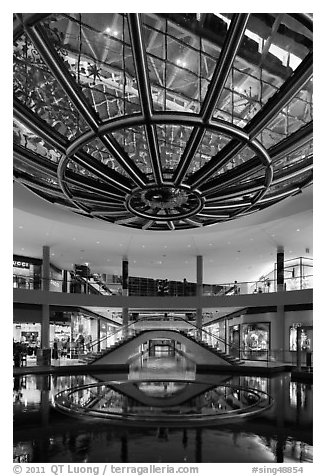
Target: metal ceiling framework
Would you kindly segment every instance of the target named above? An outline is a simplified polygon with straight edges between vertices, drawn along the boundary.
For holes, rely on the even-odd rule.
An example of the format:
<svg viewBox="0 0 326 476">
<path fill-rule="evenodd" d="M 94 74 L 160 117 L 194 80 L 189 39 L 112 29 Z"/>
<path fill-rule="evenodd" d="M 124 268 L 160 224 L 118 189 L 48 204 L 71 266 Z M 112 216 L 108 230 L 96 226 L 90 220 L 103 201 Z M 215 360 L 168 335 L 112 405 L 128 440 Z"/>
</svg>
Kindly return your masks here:
<svg viewBox="0 0 326 476">
<path fill-rule="evenodd" d="M 233 14 L 221 45 L 214 45 L 218 54 L 211 76 L 207 73 L 213 57 L 204 52 L 202 37 L 190 36 L 194 44 L 199 39 L 199 51 L 190 43 L 186 55 L 195 62 L 200 57 L 199 75 L 190 75 L 186 61 L 179 63 L 178 51 L 186 48 L 183 37 L 188 38 L 189 21 L 181 25 L 155 15 L 139 14 L 112 14 L 112 27 L 120 22 L 123 26 L 123 40 L 117 40 L 116 33 L 102 32 L 106 41 L 102 56 L 110 56 L 110 41 L 117 50 L 121 47 L 123 52 L 123 69 L 98 61 L 92 65 L 93 85 L 83 65 L 89 51 L 98 60 L 100 46 L 91 36 L 98 38 L 89 25 L 84 25 L 82 15 L 15 14 L 14 22 L 14 178 L 44 199 L 66 206 L 76 212 L 125 226 L 147 230 L 176 230 L 211 225 L 259 211 L 297 193 L 312 182 L 312 119 L 306 123 L 288 111 L 292 109 L 304 115 L 311 106 L 302 96 L 303 88 L 312 80 L 313 56 L 311 47 L 296 69 L 277 87 L 261 80 L 261 89 L 270 87 L 275 93 L 264 103 L 261 98 L 258 112 L 247 120 L 243 128 L 235 124 L 232 107 L 232 122 L 215 116 L 217 110 L 224 110 L 240 90 L 244 103 L 243 118 L 253 105 L 250 97 L 245 101 L 243 84 L 253 79 L 249 75 L 234 85 L 232 91 L 226 87 L 234 73 L 234 64 L 243 42 L 247 40 L 247 28 L 254 14 Z M 283 14 L 276 17 L 270 34 L 264 44 L 260 61 L 265 61 L 274 38 L 284 19 Z M 183 70 L 194 82 L 184 80 L 185 88 L 200 84 L 195 98 L 181 92 Z M 307 14 L 294 14 L 291 19 L 312 32 L 312 19 Z M 60 102 L 65 106 L 62 116 L 75 121 L 77 127 L 69 129 L 69 135 L 59 112 L 55 113 Z M 285 137 L 275 130 L 283 119 L 295 129 Z M 165 42 L 162 48 L 165 58 L 160 63 L 150 48 L 160 47 L 158 36 Z M 65 32 L 50 29 L 51 21 L 67 25 Z M 263 145 L 263 133 L 272 137 L 271 146 L 267 148 Z M 73 46 L 75 29 L 78 33 L 78 55 Z M 94 67 L 98 64 L 107 66 L 106 76 Z M 102 118 L 99 112 L 104 103 L 108 117 Z M 179 78 L 178 92 L 172 88 L 175 78 Z M 209 85 L 202 98 L 202 84 L 206 81 Z M 120 113 L 110 117 L 110 107 L 117 109 Z M 102 99 L 96 104 L 89 101 L 97 95 Z M 173 36 L 167 28 L 181 32 L 179 36 Z M 57 34 L 59 40 L 54 42 L 48 32 Z M 126 62 L 133 65 L 133 76 L 127 69 Z M 173 162 L 173 166 L 167 166 L 167 156 Z M 207 13 L 215 22 L 221 19 Z M 150 41 L 145 42 L 145 33 L 150 35 Z M 50 95 L 54 103 L 46 104 Z M 134 113 L 125 113 L 132 106 Z M 201 71 L 202 62 L 207 76 Z M 266 129 L 272 122 L 274 128 Z M 207 154 L 206 149 L 216 153 Z"/>
</svg>

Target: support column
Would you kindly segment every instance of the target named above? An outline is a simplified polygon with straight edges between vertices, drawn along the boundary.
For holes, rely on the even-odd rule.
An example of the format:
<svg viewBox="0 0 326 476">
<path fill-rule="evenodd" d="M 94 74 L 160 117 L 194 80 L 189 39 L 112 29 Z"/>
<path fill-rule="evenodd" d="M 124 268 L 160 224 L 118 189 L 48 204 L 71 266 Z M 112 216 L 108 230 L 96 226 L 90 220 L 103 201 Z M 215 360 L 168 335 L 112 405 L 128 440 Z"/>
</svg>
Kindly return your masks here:
<svg viewBox="0 0 326 476">
<path fill-rule="evenodd" d="M 41 365 L 50 365 L 51 361 L 50 336 L 50 308 L 49 304 L 43 304 L 42 307 L 41 339 L 41 348 L 38 357 L 38 363 Z M 50 250 L 49 246 L 43 246 L 42 274 L 42 290 L 46 292 L 50 290 Z"/>
<path fill-rule="evenodd" d="M 285 286 L 284 285 L 284 250 L 283 246 L 279 246 L 277 249 L 277 271 L 276 275 L 277 281 L 277 287 L 276 285 L 277 292 L 281 292 L 284 291 Z"/>
<path fill-rule="evenodd" d="M 123 296 L 127 296 L 129 295 L 128 264 L 128 259 L 127 257 L 123 257 L 122 264 L 122 294 Z M 122 323 L 124 327 L 128 325 L 129 319 L 128 320 L 129 309 L 125 306 L 122 310 Z M 124 330 L 123 334 L 124 336 L 128 334 Z"/>
<path fill-rule="evenodd" d="M 297 326 L 296 331 L 296 345 L 297 349 L 296 356 L 296 360 L 297 370 L 300 371 L 301 369 L 301 361 L 302 363 L 301 354 L 301 326 Z"/>
<path fill-rule="evenodd" d="M 273 326 L 273 321 L 271 327 L 271 334 L 270 338 L 271 346 L 271 351 L 276 350 L 275 360 L 283 362 L 285 359 L 284 350 L 285 352 L 285 316 L 284 305 L 277 305 L 277 314 L 276 319 L 275 326 Z"/>
<path fill-rule="evenodd" d="M 200 298 L 203 294 L 203 257 L 199 255 L 197 256 L 196 265 L 197 284 L 196 295 Z M 199 329 L 197 331 L 197 338 L 201 339 L 202 337 L 202 331 L 201 333 L 202 326 L 202 314 L 201 299 L 200 302 L 200 307 L 197 308 L 196 313 L 196 325 Z"/>
</svg>

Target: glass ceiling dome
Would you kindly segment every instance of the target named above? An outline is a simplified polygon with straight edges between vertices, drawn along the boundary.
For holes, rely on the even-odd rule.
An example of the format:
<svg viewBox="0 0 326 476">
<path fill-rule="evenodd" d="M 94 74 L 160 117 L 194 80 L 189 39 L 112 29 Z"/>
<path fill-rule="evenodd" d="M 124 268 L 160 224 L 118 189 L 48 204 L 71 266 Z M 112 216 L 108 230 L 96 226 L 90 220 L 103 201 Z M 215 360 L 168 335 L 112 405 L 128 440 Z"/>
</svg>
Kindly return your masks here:
<svg viewBox="0 0 326 476">
<path fill-rule="evenodd" d="M 67 207 L 75 212 L 121 225 L 147 230 L 176 230 L 212 225 L 256 212 L 298 193 L 312 182 L 312 18 L 307 14 L 117 14 L 82 13 L 78 14 L 14 14 L 14 179 L 44 199 Z"/>
</svg>

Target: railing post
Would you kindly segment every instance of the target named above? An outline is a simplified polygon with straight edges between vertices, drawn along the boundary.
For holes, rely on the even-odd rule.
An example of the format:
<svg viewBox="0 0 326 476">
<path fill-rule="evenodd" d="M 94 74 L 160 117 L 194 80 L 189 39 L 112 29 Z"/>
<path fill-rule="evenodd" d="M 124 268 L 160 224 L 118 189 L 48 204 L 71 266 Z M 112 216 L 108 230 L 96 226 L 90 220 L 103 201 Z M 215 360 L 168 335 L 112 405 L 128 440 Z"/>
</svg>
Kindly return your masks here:
<svg viewBox="0 0 326 476">
<path fill-rule="evenodd" d="M 197 286 L 197 296 L 200 303 L 199 306 L 196 311 L 196 325 L 198 329 L 197 330 L 197 338 L 200 339 L 202 338 L 202 303 L 201 299 L 203 292 L 203 257 L 199 255 L 198 254 L 196 261 Z"/>
</svg>

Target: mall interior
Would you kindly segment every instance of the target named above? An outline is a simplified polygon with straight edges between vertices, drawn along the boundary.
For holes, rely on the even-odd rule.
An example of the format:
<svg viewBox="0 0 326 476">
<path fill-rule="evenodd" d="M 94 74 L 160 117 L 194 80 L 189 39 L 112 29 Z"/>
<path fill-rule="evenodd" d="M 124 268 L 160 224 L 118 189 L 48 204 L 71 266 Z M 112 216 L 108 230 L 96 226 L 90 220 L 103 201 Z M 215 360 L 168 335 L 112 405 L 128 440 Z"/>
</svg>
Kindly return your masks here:
<svg viewBox="0 0 326 476">
<path fill-rule="evenodd" d="M 14 462 L 279 462 L 312 463 L 313 289 L 313 151 L 312 93 L 313 47 L 313 15 L 302 13 L 116 13 L 18 14 L 14 14 L 13 79 L 13 296 Z"/>
</svg>

